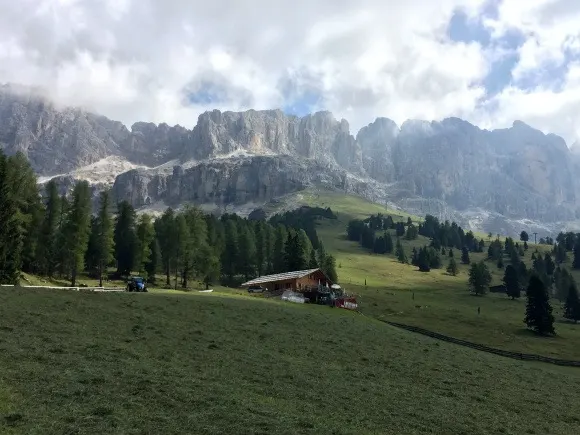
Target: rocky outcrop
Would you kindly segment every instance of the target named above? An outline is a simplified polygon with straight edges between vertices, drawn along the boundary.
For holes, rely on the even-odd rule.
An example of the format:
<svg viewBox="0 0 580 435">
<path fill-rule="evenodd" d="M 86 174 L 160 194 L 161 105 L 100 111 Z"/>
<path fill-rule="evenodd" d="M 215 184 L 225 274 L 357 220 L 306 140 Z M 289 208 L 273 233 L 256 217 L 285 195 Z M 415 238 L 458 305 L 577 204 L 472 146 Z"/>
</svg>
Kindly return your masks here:
<svg viewBox="0 0 580 435">
<path fill-rule="evenodd" d="M 22 152 L 28 157 L 34 169 L 40 174 L 54 174 L 65 173 L 78 167 L 90 164 L 100 159 L 120 152 L 118 142 L 128 134 L 126 128 L 120 123 L 76 109 L 68 108 L 59 110 L 47 100 L 36 95 L 32 90 L 5 85 L 0 88 L 0 147 L 8 154 Z"/>
<path fill-rule="evenodd" d="M 389 183 L 395 181 L 395 171 L 392 152 L 397 140 L 399 132 L 399 127 L 392 120 L 385 118 L 377 118 L 377 120 L 369 125 L 361 129 L 357 135 L 357 140 L 361 148 L 362 158 L 362 162 L 364 169 L 369 176 L 374 179 L 381 182 Z"/>
<path fill-rule="evenodd" d="M 301 118 L 284 114 L 281 110 L 234 112 L 222 112 L 215 110 L 201 114 L 192 134 L 193 140 L 184 151 L 181 161 L 202 160 L 222 155 L 228 155 L 242 151 L 249 154 L 260 155 L 280 154 L 311 159 L 328 166 L 338 166 L 359 174 L 362 169 L 362 154 L 357 142 L 350 133 L 348 122 L 344 120 L 338 121 L 328 112 L 320 112 Z"/>
<path fill-rule="evenodd" d="M 230 205 L 241 205 L 247 203 L 265 203 L 275 198 L 304 189 L 313 184 L 324 185 L 330 188 L 345 188 L 347 176 L 344 170 L 327 171 L 315 162 L 307 159 L 293 159 L 277 156 L 257 156 L 255 157 L 221 159 L 198 164 L 191 167 L 175 166 L 172 172 L 160 173 L 154 170 L 135 169 L 118 176 L 113 186 L 113 192 L 117 201 L 126 200 L 136 207 L 147 206 L 161 201 L 169 206 L 177 206 L 183 203 L 214 204 L 219 207 Z"/>
<path fill-rule="evenodd" d="M 513 217 L 536 219 L 552 221 L 574 219 L 578 211 L 577 193 L 570 154 L 564 142 L 558 137 L 544 134 L 520 122 L 509 129 L 491 131 L 484 131 L 462 120 L 453 118 L 438 122 L 409 121 L 403 124 L 392 153 L 396 181 L 403 188 L 406 195 L 440 199 L 458 210 L 465 210 L 476 207 Z"/>
</svg>

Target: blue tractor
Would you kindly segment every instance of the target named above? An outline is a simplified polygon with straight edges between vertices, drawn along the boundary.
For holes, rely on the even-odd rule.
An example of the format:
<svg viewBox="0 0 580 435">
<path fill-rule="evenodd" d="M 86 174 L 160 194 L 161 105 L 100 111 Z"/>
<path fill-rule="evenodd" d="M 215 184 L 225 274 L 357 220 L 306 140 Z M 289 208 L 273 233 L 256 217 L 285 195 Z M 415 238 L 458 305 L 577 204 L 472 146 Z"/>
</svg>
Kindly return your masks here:
<svg viewBox="0 0 580 435">
<path fill-rule="evenodd" d="M 126 290 L 129 292 L 147 292 L 145 281 L 142 277 L 130 277 L 129 281 L 128 281 Z"/>
</svg>

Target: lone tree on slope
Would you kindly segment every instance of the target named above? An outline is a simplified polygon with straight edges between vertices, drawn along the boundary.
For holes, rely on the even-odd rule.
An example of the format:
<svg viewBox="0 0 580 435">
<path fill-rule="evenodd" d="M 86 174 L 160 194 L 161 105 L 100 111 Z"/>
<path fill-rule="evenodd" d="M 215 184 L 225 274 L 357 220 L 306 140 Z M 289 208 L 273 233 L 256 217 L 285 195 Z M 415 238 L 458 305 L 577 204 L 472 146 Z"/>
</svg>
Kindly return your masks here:
<svg viewBox="0 0 580 435">
<path fill-rule="evenodd" d="M 486 290 L 490 283 L 492 278 L 490 273 L 487 267 L 482 261 L 478 263 L 472 263 L 469 273 L 469 283 L 476 296 L 485 294 Z"/>
<path fill-rule="evenodd" d="M 552 308 L 549 302 L 549 297 L 544 282 L 537 275 L 533 275 L 530 279 L 527 291 L 527 302 L 526 313 L 524 321 L 528 327 L 540 335 L 555 335 L 554 324 L 554 317 L 552 313 Z"/>
<path fill-rule="evenodd" d="M 520 240 L 524 242 L 528 242 L 529 240 L 529 236 L 527 232 L 526 231 L 522 231 L 520 235 Z"/>
<path fill-rule="evenodd" d="M 448 264 L 447 271 L 450 275 L 455 276 L 457 276 L 458 272 L 458 267 L 456 262 L 454 258 L 452 257 L 451 257 Z"/>
<path fill-rule="evenodd" d="M 573 320 L 575 324 L 580 320 L 580 301 L 577 288 L 574 284 L 570 286 L 565 304 L 565 309 L 564 316 L 566 319 Z"/>
<path fill-rule="evenodd" d="M 508 265 L 505 270 L 504 276 L 503 278 L 503 282 L 505 286 L 507 295 L 513 300 L 520 297 L 520 288 L 519 279 L 517 271 L 514 266 Z"/>
<path fill-rule="evenodd" d="M 467 248 L 468 247 L 463 247 L 462 252 L 461 261 L 462 263 L 467 265 L 470 264 L 471 260 L 470 262 L 469 252 Z"/>
</svg>

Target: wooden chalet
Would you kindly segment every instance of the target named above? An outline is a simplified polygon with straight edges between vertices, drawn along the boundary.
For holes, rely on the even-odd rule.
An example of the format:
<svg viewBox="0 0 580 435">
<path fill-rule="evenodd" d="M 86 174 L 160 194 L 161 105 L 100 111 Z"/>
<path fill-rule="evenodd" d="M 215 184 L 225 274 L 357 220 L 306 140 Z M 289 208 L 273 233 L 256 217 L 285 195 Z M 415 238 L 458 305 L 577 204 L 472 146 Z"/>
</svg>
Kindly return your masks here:
<svg viewBox="0 0 580 435">
<path fill-rule="evenodd" d="M 267 291 L 274 292 L 278 292 L 286 290 L 290 290 L 302 293 L 316 289 L 320 286 L 329 287 L 333 284 L 327 276 L 319 268 L 313 269 L 289 272 L 270 275 L 259 277 L 242 284 L 242 287 L 263 286 Z"/>
</svg>

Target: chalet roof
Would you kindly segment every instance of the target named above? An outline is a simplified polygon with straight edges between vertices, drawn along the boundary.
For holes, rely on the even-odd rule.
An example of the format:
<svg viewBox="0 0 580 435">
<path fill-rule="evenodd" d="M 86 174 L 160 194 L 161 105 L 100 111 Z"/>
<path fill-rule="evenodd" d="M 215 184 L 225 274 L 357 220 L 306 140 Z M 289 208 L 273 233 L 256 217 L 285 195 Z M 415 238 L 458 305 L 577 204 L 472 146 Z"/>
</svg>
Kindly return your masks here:
<svg viewBox="0 0 580 435">
<path fill-rule="evenodd" d="M 302 278 L 320 270 L 319 267 L 315 269 L 304 270 L 298 271 L 288 272 L 270 275 L 259 277 L 244 283 L 240 286 L 244 287 L 261 284 L 263 283 Z"/>
</svg>

